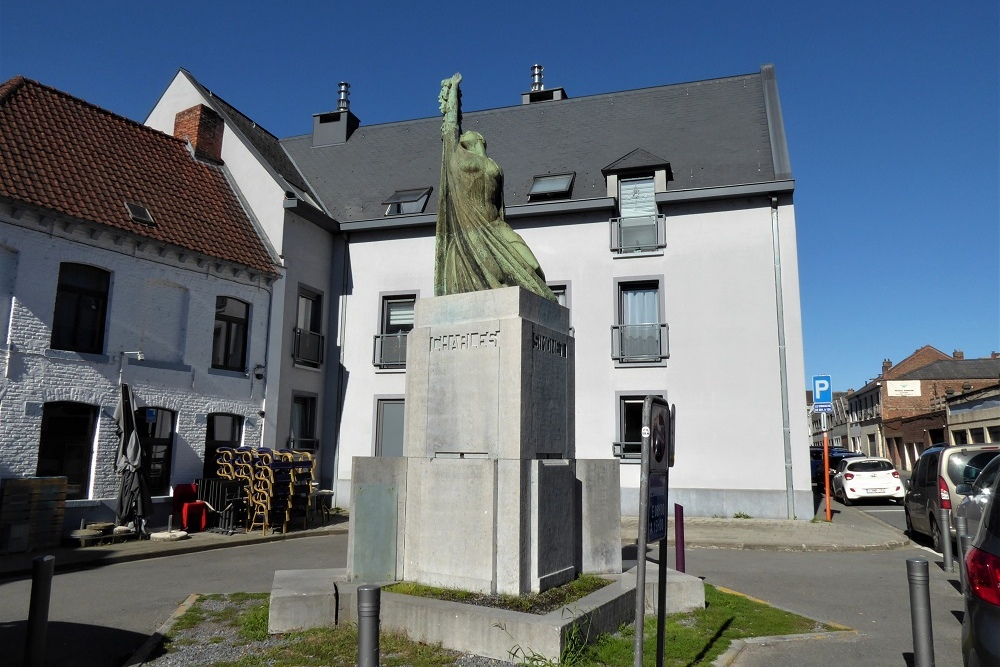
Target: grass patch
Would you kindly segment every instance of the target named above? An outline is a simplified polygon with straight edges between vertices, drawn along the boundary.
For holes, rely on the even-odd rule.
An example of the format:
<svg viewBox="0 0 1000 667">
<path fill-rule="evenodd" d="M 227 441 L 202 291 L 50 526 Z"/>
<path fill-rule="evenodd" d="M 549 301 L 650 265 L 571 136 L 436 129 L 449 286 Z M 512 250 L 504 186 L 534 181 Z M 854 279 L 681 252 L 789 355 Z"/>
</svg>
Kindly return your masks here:
<svg viewBox="0 0 1000 667">
<path fill-rule="evenodd" d="M 591 575 L 583 575 L 568 583 L 536 594 L 520 596 L 476 593 L 455 589 L 433 587 L 409 582 L 400 582 L 384 587 L 385 591 L 395 593 L 459 602 L 528 613 L 543 614 L 565 607 L 610 584 L 610 580 Z"/>
<path fill-rule="evenodd" d="M 245 656 L 233 662 L 215 662 L 212 667 L 352 667 L 357 664 L 358 637 L 356 625 L 345 624 L 332 629 L 318 629 L 270 637 L 265 644 L 268 602 L 266 594 L 257 596 L 225 597 L 213 599 L 201 598 L 181 617 L 187 630 L 172 630 L 170 651 L 183 660 L 185 650 L 198 650 L 196 636 L 209 652 L 222 641 L 211 630 L 221 627 L 240 628 L 237 632 L 226 632 L 227 640 L 250 649 Z M 729 647 L 731 640 L 753 637 L 842 630 L 770 606 L 759 600 L 706 585 L 706 609 L 671 615 L 666 618 L 664 666 L 671 667 L 708 666 Z M 614 635 L 595 636 L 591 644 L 584 646 L 585 637 L 578 637 L 571 651 L 564 653 L 563 664 L 575 667 L 632 667 L 634 631 L 630 625 Z M 462 654 L 440 647 L 411 641 L 401 634 L 382 628 L 380 635 L 380 664 L 386 667 L 448 667 L 455 664 Z M 656 618 L 647 618 L 644 627 L 644 666 L 655 666 Z M 512 639 L 512 660 L 532 667 L 552 667 L 550 662 L 525 648 L 515 646 Z M 220 606 L 232 607 L 236 612 L 221 614 Z"/>
<path fill-rule="evenodd" d="M 729 647 L 732 640 L 764 636 L 772 636 L 843 630 L 769 606 L 762 601 L 705 585 L 706 608 L 692 612 L 668 615 L 665 625 L 665 642 L 664 665 L 668 667 L 692 667 L 698 665 L 710 665 Z M 629 626 L 616 635 L 602 635 L 591 645 L 583 649 L 578 665 L 606 665 L 610 667 L 628 667 L 633 664 L 634 629 Z M 647 618 L 644 627 L 643 644 L 643 665 L 655 666 L 656 632 L 656 618 Z"/>
</svg>

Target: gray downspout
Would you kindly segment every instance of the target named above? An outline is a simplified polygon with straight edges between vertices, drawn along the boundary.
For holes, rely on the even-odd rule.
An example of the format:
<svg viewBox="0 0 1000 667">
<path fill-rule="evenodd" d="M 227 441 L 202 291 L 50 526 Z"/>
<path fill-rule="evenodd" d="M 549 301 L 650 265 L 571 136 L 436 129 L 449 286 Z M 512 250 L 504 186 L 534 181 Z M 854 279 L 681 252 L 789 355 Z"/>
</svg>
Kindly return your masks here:
<svg viewBox="0 0 1000 667">
<path fill-rule="evenodd" d="M 771 219 L 774 265 L 779 364 L 785 471 L 787 519 L 795 519 L 795 512 L 789 406 L 785 332 L 784 323 L 781 260 L 778 215 L 778 197 L 771 196 Z"/>
<path fill-rule="evenodd" d="M 334 462 L 330 487 L 334 491 L 333 500 L 333 506 L 338 508 L 338 491 L 339 463 L 341 448 L 340 438 L 342 430 L 343 405 L 344 361 L 344 341 L 341 336 L 346 335 L 346 298 L 348 274 L 348 260 L 349 234 L 343 233 L 343 268 L 340 288 L 337 292 L 339 303 L 337 326 L 338 324 L 338 365 L 335 398 L 336 402 L 335 419 L 336 432 L 335 441 Z"/>
</svg>

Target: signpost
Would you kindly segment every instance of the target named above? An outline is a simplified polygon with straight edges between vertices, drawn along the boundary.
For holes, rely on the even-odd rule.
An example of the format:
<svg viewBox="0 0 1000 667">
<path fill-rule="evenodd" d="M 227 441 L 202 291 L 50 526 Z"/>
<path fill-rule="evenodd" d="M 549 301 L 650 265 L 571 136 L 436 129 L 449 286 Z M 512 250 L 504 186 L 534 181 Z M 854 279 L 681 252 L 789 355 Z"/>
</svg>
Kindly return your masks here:
<svg viewBox="0 0 1000 667">
<path fill-rule="evenodd" d="M 646 545 L 653 542 L 659 542 L 657 601 L 657 667 L 662 667 L 665 629 L 667 541 L 666 537 L 669 482 L 669 469 L 674 463 L 674 448 L 675 408 L 658 396 L 646 396 L 643 406 L 639 512 L 637 554 L 634 667 L 642 667 L 643 628 L 645 613 Z"/>
<path fill-rule="evenodd" d="M 823 470 L 825 489 L 826 522 L 830 522 L 832 518 L 830 491 L 829 458 L 827 415 L 833 412 L 832 382 L 830 375 L 815 375 L 813 379 L 813 412 L 820 413 L 821 417 L 821 429 L 823 433 Z"/>
</svg>

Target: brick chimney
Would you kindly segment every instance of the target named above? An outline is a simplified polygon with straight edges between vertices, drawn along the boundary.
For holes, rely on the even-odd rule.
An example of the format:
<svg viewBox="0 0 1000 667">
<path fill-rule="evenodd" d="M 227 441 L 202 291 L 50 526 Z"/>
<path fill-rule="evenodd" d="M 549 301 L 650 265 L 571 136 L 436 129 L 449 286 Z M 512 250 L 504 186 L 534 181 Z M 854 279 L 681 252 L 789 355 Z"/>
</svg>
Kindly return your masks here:
<svg viewBox="0 0 1000 667">
<path fill-rule="evenodd" d="M 953 351 L 953 359 L 958 360 L 962 360 L 966 357 L 964 357 L 964 352 L 961 350 L 957 349 Z"/>
<path fill-rule="evenodd" d="M 191 144 L 196 159 L 222 164 L 221 155 L 224 123 L 221 117 L 209 107 L 200 104 L 175 114 L 174 136 L 179 139 L 186 140 Z"/>
<path fill-rule="evenodd" d="M 890 359 L 884 359 L 882 363 L 882 374 L 885 375 L 889 371 L 893 364 Z"/>
<path fill-rule="evenodd" d="M 992 351 L 991 354 L 991 359 L 1000 359 L 1000 352 Z"/>
</svg>

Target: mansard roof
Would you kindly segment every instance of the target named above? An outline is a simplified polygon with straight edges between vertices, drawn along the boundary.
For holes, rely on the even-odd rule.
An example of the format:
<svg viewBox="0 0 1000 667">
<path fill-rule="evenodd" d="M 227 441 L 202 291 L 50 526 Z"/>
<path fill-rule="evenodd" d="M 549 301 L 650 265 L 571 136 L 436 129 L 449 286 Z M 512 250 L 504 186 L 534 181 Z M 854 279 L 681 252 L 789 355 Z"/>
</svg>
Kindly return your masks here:
<svg viewBox="0 0 1000 667">
<path fill-rule="evenodd" d="M 193 159 L 184 142 L 35 81 L 18 76 L 0 85 L 0 197 L 54 212 L 79 220 L 103 225 L 276 276 L 276 266 L 222 168 Z M 125 202 L 141 205 L 149 211 L 153 225 L 134 221 Z"/>
<path fill-rule="evenodd" d="M 739 76 L 476 111 L 465 110 L 462 129 L 479 131 L 487 141 L 489 154 L 505 173 L 504 199 L 507 206 L 528 204 L 528 192 L 535 176 L 575 172 L 572 201 L 607 197 L 606 181 L 602 169 L 638 149 L 670 165 L 673 177 L 667 184 L 668 192 L 792 181 L 773 67 L 765 66 L 759 72 Z M 313 147 L 310 134 L 280 141 L 328 212 L 341 223 L 382 218 L 385 198 L 400 189 L 436 186 L 440 179 L 441 118 L 435 117 L 359 127 L 343 144 Z M 437 202 L 433 196 L 424 213 L 434 213 Z M 463 87 L 489 84 L 467 79 Z"/>
</svg>

